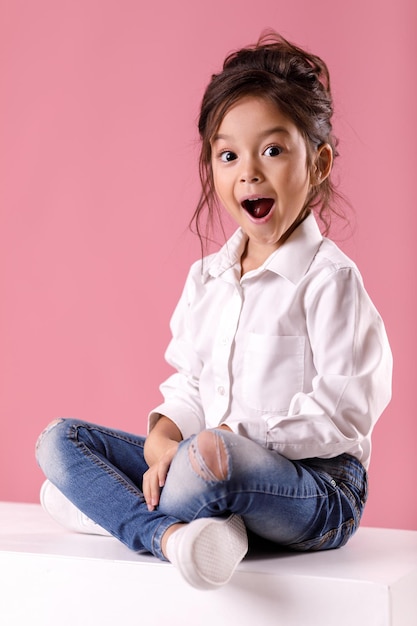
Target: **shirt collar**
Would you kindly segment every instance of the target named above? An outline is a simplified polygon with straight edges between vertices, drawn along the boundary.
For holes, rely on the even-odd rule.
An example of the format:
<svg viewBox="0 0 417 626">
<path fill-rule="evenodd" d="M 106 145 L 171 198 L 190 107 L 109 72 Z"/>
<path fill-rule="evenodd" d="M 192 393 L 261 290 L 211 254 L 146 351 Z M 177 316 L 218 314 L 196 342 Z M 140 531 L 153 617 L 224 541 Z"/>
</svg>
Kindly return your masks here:
<svg viewBox="0 0 417 626">
<path fill-rule="evenodd" d="M 261 267 L 257 269 L 256 273 L 267 270 L 275 272 L 295 284 L 299 282 L 310 266 L 321 244 L 323 239 L 314 216 L 311 212 L 294 231 L 281 247 L 271 254 Z M 248 239 L 247 235 L 239 228 L 230 238 L 218 252 L 207 259 L 203 273 L 203 282 L 207 280 L 209 276 L 216 278 L 239 263 Z"/>
</svg>

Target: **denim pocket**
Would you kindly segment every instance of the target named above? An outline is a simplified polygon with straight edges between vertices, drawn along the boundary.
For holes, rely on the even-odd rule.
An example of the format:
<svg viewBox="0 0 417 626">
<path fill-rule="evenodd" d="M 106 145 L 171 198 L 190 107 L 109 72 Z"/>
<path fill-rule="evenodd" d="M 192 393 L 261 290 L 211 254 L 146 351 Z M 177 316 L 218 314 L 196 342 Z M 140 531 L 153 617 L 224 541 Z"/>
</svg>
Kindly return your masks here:
<svg viewBox="0 0 417 626">
<path fill-rule="evenodd" d="M 367 472 L 361 463 L 354 457 L 346 453 L 337 457 L 326 459 L 305 459 L 300 463 L 316 476 L 319 483 L 325 487 L 329 498 L 333 498 L 332 507 L 328 501 L 326 515 L 321 527 L 311 531 L 312 535 L 287 547 L 299 551 L 313 551 L 333 549 L 345 545 L 350 538 L 356 531 L 360 523 L 367 497 L 368 488 L 367 483 Z"/>
<path fill-rule="evenodd" d="M 270 336 L 253 333 L 248 333 L 246 340 L 242 382 L 242 396 L 249 407 L 258 411 L 281 413 L 287 412 L 291 401 L 294 395 L 303 390 L 304 378 L 304 364 L 305 338 L 301 336 Z"/>
<path fill-rule="evenodd" d="M 338 527 L 330 530 L 322 535 L 297 543 L 289 545 L 288 547 L 293 550 L 300 551 L 318 551 L 334 549 L 344 546 L 357 529 L 358 525 L 353 518 L 347 520 Z"/>
</svg>

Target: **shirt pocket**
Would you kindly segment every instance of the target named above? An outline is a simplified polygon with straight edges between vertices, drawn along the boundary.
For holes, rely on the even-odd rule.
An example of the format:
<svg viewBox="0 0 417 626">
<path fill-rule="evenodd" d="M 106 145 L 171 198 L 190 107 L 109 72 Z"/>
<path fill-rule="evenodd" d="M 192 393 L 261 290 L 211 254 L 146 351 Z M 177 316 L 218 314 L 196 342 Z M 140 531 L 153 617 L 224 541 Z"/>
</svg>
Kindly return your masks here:
<svg viewBox="0 0 417 626">
<path fill-rule="evenodd" d="M 264 412 L 287 413 L 291 400 L 295 394 L 303 390 L 304 378 L 304 362 L 305 340 L 304 336 L 267 336 L 254 333 L 248 333 L 244 357 L 242 383 L 243 384 L 242 393 L 244 401 L 253 409 Z"/>
</svg>

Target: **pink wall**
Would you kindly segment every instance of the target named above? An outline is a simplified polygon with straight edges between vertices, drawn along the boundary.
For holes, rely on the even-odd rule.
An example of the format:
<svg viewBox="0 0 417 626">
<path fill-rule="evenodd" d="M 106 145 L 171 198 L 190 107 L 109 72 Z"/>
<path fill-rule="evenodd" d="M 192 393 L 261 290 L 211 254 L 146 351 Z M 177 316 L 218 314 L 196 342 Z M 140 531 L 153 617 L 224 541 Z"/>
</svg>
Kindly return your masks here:
<svg viewBox="0 0 417 626">
<path fill-rule="evenodd" d="M 416 232 L 415 192 L 415 59 L 416 3 L 412 0 L 378 3 L 355 0 L 343 4 L 328 0 L 256 0 L 211 0 L 203 4 L 194 0 L 146 2 L 139 0 L 0 0 L 0 234 L 0 421 L 0 500 L 36 501 L 42 478 L 33 454 L 36 437 L 48 421 L 58 416 L 73 416 L 144 433 L 147 410 L 159 400 L 158 384 L 168 372 L 162 356 L 169 337 L 168 322 L 190 263 L 198 256 L 197 241 L 185 230 L 198 194 L 195 121 L 203 88 L 228 51 L 255 40 L 262 29 L 269 26 L 325 57 L 331 67 L 336 104 L 336 130 L 341 139 L 338 174 L 356 212 L 355 233 L 341 245 L 360 265 L 369 291 L 384 317 L 395 356 L 394 400 L 375 430 L 370 499 L 365 524 L 417 529 L 417 512 L 415 487 L 417 430 L 413 399 L 416 369 L 412 351 L 416 344 L 416 313 L 413 240 Z"/>
</svg>

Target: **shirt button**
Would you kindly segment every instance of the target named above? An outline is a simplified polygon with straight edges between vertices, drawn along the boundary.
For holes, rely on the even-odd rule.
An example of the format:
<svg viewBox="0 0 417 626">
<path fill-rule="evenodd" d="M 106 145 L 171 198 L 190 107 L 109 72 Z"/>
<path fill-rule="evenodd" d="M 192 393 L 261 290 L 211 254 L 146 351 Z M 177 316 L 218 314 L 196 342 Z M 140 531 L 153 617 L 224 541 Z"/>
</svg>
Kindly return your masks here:
<svg viewBox="0 0 417 626">
<path fill-rule="evenodd" d="M 217 389 L 217 392 L 222 396 L 224 396 L 226 392 L 225 388 L 223 386 L 219 386 Z"/>
</svg>

